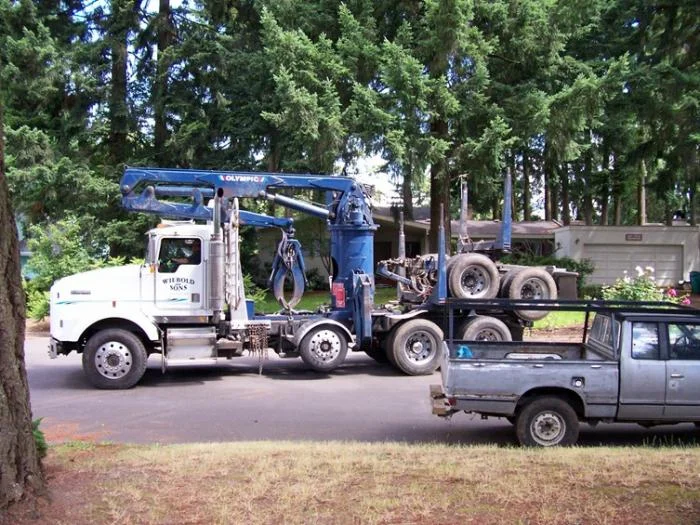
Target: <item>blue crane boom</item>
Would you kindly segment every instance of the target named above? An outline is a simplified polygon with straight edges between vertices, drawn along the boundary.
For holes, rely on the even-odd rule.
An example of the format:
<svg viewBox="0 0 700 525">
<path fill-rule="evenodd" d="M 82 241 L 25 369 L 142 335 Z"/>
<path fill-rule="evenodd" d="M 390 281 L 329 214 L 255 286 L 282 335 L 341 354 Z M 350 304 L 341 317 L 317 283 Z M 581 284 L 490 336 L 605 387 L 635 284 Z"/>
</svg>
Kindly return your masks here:
<svg viewBox="0 0 700 525">
<path fill-rule="evenodd" d="M 215 214 L 206 206 L 205 199 L 214 196 L 220 199 L 245 198 L 264 198 L 288 207 L 326 220 L 330 236 L 330 249 L 332 273 L 331 317 L 344 322 L 353 322 L 360 332 L 356 334 L 361 344 L 371 338 L 371 307 L 374 297 L 374 233 L 376 229 L 364 187 L 349 177 L 303 174 L 287 174 L 263 172 L 220 171 L 184 169 L 141 168 L 130 167 L 126 169 L 121 181 L 122 205 L 127 210 L 157 214 L 164 217 L 203 220 L 212 220 Z M 279 227 L 285 229 L 288 235 L 293 236 L 292 220 L 241 211 L 240 216 L 242 224 L 260 227 Z M 324 207 L 275 193 L 286 189 L 315 190 L 325 192 L 328 205 Z M 191 197 L 191 202 L 159 201 L 159 197 Z M 220 215 L 222 223 L 228 220 L 225 205 Z M 281 290 L 281 278 L 273 275 L 271 279 Z M 287 270 L 281 266 L 279 272 Z"/>
</svg>

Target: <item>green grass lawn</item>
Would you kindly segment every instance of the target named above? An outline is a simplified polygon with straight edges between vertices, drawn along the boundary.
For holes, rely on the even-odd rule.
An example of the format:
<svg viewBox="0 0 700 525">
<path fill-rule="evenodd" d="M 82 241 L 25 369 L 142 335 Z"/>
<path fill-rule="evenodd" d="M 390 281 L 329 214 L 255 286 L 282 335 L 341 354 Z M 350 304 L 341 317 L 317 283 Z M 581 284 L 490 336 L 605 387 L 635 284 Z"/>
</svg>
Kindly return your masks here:
<svg viewBox="0 0 700 525">
<path fill-rule="evenodd" d="M 315 311 L 322 305 L 330 305 L 330 292 L 326 290 L 313 290 L 306 291 L 300 302 L 294 309 L 300 311 L 302 310 Z M 280 311 L 281 307 L 274 298 L 271 292 L 268 291 L 264 301 L 256 302 L 255 307 L 256 313 L 274 313 Z M 378 287 L 375 292 L 375 305 L 379 305 L 396 298 L 396 287 Z"/>
<path fill-rule="evenodd" d="M 574 326 L 582 326 L 585 319 L 585 312 L 561 311 L 551 311 L 548 316 L 534 323 L 534 329 L 553 329 Z"/>
<path fill-rule="evenodd" d="M 575 326 L 579 326 L 583 324 L 585 316 L 584 312 L 558 311 L 553 311 L 545 318 L 535 322 L 534 329 L 554 329 Z M 320 305 L 330 305 L 330 292 L 325 290 L 313 290 L 306 291 L 300 303 L 296 306 L 295 310 L 302 311 L 316 311 Z M 257 313 L 273 313 L 278 312 L 282 309 L 269 291 L 263 302 L 256 302 L 255 308 Z M 396 299 L 396 289 L 393 287 L 378 287 L 375 292 L 375 305 L 380 305 L 392 300 Z"/>
</svg>

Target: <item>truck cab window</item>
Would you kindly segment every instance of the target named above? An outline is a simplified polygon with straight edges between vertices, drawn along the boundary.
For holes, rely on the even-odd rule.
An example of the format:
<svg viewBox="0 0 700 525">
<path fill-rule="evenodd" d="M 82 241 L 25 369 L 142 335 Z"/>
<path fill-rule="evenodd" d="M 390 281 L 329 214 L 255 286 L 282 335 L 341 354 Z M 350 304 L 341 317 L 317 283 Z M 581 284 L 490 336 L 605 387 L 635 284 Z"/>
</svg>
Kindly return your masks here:
<svg viewBox="0 0 700 525">
<path fill-rule="evenodd" d="M 700 324 L 668 324 L 669 348 L 669 354 L 671 359 L 684 360 L 700 360 Z"/>
<path fill-rule="evenodd" d="M 158 261 L 159 263 L 159 272 L 164 273 L 174 273 L 178 269 L 180 265 L 197 265 L 201 263 L 201 241 L 197 238 L 162 238 Z"/>
<path fill-rule="evenodd" d="M 657 323 L 634 322 L 632 326 L 632 357 L 635 359 L 656 360 L 660 359 L 659 341 L 658 332 L 658 327 Z"/>
</svg>

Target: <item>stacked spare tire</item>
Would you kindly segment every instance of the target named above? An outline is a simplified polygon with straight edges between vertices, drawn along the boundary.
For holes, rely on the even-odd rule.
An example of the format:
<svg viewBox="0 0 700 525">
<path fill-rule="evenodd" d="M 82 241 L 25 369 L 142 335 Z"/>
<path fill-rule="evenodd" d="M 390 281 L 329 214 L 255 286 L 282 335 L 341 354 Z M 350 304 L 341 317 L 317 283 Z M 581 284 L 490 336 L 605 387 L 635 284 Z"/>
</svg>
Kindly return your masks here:
<svg viewBox="0 0 700 525">
<path fill-rule="evenodd" d="M 517 300 L 553 300 L 557 298 L 557 287 L 554 279 L 545 268 L 504 265 L 498 265 L 485 255 L 476 253 L 453 255 L 446 265 L 449 294 L 454 298 L 470 300 L 484 300 L 498 298 Z M 464 322 L 457 333 L 465 340 L 508 341 L 512 340 L 512 330 L 501 319 L 488 315 L 474 315 Z M 531 322 L 544 318 L 549 312 L 545 310 L 514 310 L 515 315 L 524 321 Z"/>
</svg>

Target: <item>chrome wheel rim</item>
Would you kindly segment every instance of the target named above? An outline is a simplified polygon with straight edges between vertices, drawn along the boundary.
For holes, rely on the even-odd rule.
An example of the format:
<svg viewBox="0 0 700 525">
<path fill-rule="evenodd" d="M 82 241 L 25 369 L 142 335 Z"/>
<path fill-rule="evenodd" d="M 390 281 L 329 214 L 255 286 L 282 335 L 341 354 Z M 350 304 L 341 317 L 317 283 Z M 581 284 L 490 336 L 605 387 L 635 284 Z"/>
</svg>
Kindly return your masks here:
<svg viewBox="0 0 700 525">
<path fill-rule="evenodd" d="M 329 330 L 320 330 L 312 335 L 309 342 L 311 352 L 319 359 L 324 362 L 327 362 L 337 358 L 340 353 L 342 343 L 340 337 L 335 331 Z"/>
<path fill-rule="evenodd" d="M 489 275 L 483 267 L 474 265 L 466 268 L 462 273 L 460 277 L 460 282 L 461 286 L 468 296 L 476 298 L 480 297 L 486 294 L 491 285 L 491 280 Z"/>
<path fill-rule="evenodd" d="M 97 350 L 94 360 L 96 369 L 102 376 L 111 380 L 119 379 L 125 376 L 130 372 L 133 362 L 131 351 L 127 346 L 118 341 L 110 341 L 101 345 Z"/>
<path fill-rule="evenodd" d="M 537 278 L 532 278 L 525 280 L 521 287 L 521 295 L 522 299 L 548 299 L 549 297 L 548 288 L 545 282 Z"/>
<path fill-rule="evenodd" d="M 431 334 L 425 331 L 416 331 L 409 336 L 404 346 L 406 357 L 411 361 L 415 363 L 422 363 L 430 360 L 434 352 L 435 345 Z"/>
<path fill-rule="evenodd" d="M 539 445 L 546 446 L 552 446 L 558 444 L 562 439 L 566 431 L 566 424 L 563 418 L 557 413 L 549 411 L 545 411 L 538 414 L 532 421 L 530 428 L 532 437 Z"/>
<path fill-rule="evenodd" d="M 501 333 L 493 329 L 489 328 L 484 328 L 477 333 L 475 340 L 480 341 L 502 341 L 503 339 Z"/>
</svg>

